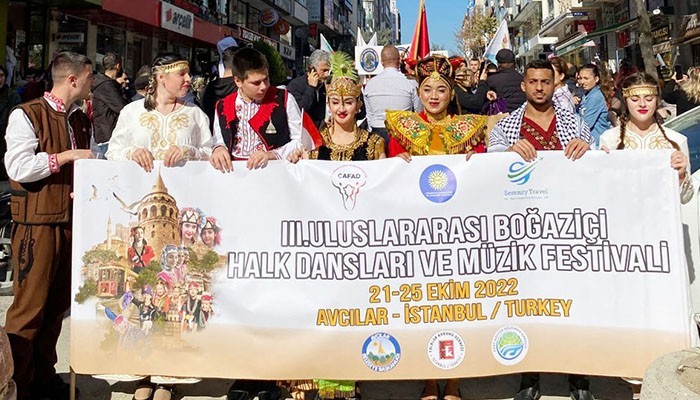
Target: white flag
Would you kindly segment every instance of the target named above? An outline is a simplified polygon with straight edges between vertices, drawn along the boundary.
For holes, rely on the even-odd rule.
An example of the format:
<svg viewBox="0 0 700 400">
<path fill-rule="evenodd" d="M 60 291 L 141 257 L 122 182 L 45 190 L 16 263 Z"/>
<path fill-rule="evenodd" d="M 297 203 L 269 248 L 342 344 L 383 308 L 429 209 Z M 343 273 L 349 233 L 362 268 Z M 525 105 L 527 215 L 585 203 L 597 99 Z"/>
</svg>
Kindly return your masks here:
<svg viewBox="0 0 700 400">
<path fill-rule="evenodd" d="M 364 40 L 360 27 L 358 27 L 357 30 L 356 47 L 363 47 L 367 45 L 367 44 Z"/>
<path fill-rule="evenodd" d="M 510 42 L 507 23 L 504 19 L 499 26 L 494 36 L 487 47 L 483 57 L 496 64 L 496 55 L 498 51 L 505 48 L 508 49 L 512 49 Z"/>
<path fill-rule="evenodd" d="M 326 39 L 323 34 L 320 34 L 320 50 L 322 50 L 326 51 L 330 53 L 334 53 L 334 50 Z"/>
</svg>

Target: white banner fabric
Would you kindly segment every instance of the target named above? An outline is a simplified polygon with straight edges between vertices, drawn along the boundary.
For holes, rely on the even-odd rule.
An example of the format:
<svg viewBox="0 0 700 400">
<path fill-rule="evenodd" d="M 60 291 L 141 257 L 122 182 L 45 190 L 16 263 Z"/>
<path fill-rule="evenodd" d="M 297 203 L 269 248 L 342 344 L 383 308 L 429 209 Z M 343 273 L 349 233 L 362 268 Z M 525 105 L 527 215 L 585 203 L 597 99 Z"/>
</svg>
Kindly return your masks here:
<svg viewBox="0 0 700 400">
<path fill-rule="evenodd" d="M 476 155 L 466 162 L 463 156 L 414 157 L 410 164 L 398 159 L 348 163 L 316 161 L 272 162 L 265 169 L 249 171 L 238 161 L 232 173 L 222 174 L 204 162 L 191 162 L 182 167 L 166 168 L 159 165 L 149 174 L 132 162 L 80 161 L 76 165 L 71 366 L 79 373 L 123 373 L 177 376 L 278 379 L 324 378 L 369 380 L 469 377 L 537 371 L 640 377 L 655 357 L 691 346 L 691 314 L 680 218 L 677 174 L 670 168 L 668 151 L 591 153 L 573 163 L 558 152 L 543 152 L 534 163 L 525 163 L 514 153 Z"/>
</svg>

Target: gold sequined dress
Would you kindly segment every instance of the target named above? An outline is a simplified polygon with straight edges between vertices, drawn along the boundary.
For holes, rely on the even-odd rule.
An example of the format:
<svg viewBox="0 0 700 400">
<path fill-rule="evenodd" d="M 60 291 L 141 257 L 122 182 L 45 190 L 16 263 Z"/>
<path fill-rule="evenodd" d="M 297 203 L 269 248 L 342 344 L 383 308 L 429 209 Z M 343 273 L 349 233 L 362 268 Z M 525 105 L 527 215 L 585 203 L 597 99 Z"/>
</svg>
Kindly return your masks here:
<svg viewBox="0 0 700 400">
<path fill-rule="evenodd" d="M 123 108 L 111 137 L 106 157 L 111 160 L 131 160 L 132 153 L 139 148 L 146 148 L 151 152 L 156 160 L 163 160 L 169 148 L 174 145 L 182 148 L 185 160 L 207 160 L 211 152 L 211 133 L 209 127 L 208 117 L 200 108 L 190 102 L 179 106 L 171 113 L 164 115 L 156 110 L 149 111 L 145 109 L 143 99 L 131 103 Z"/>
<path fill-rule="evenodd" d="M 329 127 L 325 127 L 320 132 L 323 143 L 319 148 L 314 150 L 309 153 L 309 159 L 341 161 L 358 161 L 379 159 L 380 155 L 384 153 L 385 141 L 378 135 L 359 128 L 356 132 L 355 139 L 352 143 L 344 145 L 334 144 Z"/>
<path fill-rule="evenodd" d="M 428 155 L 461 154 L 471 151 L 482 153 L 486 151 L 485 140 L 487 116 L 469 114 L 449 116 L 437 121 L 433 120 L 425 112 L 419 113 L 407 111 L 387 111 L 385 124 L 390 136 L 390 142 L 387 156 L 392 157 L 404 152 L 408 152 L 412 155 Z"/>
</svg>

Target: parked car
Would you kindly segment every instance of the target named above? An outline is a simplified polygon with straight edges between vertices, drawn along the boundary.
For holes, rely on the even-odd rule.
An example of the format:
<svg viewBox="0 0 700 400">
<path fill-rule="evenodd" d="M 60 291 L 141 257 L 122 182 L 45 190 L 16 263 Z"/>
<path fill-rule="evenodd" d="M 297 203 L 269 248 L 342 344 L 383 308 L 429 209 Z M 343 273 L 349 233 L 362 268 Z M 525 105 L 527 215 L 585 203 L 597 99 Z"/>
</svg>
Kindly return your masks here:
<svg viewBox="0 0 700 400">
<path fill-rule="evenodd" d="M 666 122 L 663 126 L 676 131 L 687 137 L 692 177 L 695 193 L 691 201 L 681 207 L 681 213 L 685 245 L 685 251 L 687 260 L 693 309 L 696 321 L 700 326 L 700 106 L 689 111 Z"/>
</svg>

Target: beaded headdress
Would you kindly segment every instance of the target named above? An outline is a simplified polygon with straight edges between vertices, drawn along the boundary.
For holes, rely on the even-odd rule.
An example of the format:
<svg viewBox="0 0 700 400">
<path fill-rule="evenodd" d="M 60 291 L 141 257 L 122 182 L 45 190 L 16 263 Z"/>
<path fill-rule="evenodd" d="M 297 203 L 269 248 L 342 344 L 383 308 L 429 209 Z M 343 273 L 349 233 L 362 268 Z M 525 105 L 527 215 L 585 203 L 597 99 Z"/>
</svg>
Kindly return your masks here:
<svg viewBox="0 0 700 400">
<path fill-rule="evenodd" d="M 180 223 L 186 223 L 186 222 L 195 224 L 197 227 L 201 227 L 203 223 L 204 217 L 203 213 L 199 209 L 193 208 L 184 208 L 180 210 L 179 214 Z"/>
<path fill-rule="evenodd" d="M 179 60 L 168 64 L 158 65 L 153 68 L 154 72 L 159 73 L 166 73 L 175 72 L 187 69 L 189 69 L 189 63 L 185 60 Z"/>
<path fill-rule="evenodd" d="M 633 85 L 627 88 L 622 89 L 624 99 L 635 96 L 646 96 L 650 95 L 654 96 L 658 96 L 659 91 L 657 85 L 645 84 L 641 84 L 637 85 Z"/>
<path fill-rule="evenodd" d="M 435 80 L 433 81 L 442 80 L 450 87 L 454 87 L 454 68 L 449 59 L 441 55 L 433 55 L 422 59 L 417 63 L 415 72 L 420 87 L 428 79 Z"/>
<path fill-rule="evenodd" d="M 360 96 L 362 87 L 358 82 L 358 77 L 356 72 L 353 67 L 353 63 L 350 57 L 345 53 L 337 51 L 330 56 L 330 64 L 331 82 L 327 87 L 327 97 L 333 96 L 348 97 L 354 97 L 356 98 Z"/>
</svg>

